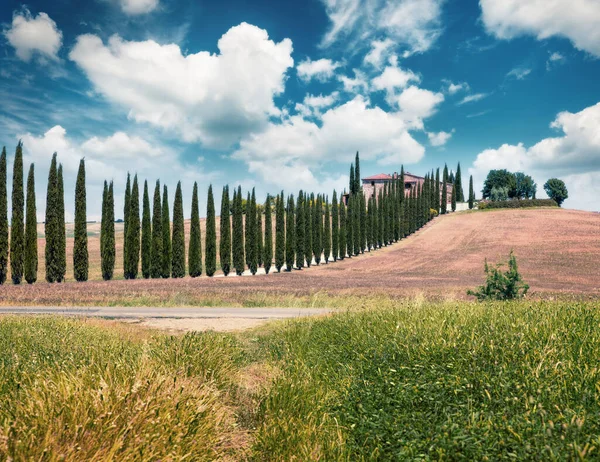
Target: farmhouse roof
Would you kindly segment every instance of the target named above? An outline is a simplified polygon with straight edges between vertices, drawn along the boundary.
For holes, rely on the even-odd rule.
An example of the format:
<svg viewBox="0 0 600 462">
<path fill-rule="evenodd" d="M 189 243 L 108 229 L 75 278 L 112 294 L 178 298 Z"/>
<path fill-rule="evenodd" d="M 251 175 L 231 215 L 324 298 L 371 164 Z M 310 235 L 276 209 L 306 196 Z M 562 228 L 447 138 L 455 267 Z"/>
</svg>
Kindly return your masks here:
<svg viewBox="0 0 600 462">
<path fill-rule="evenodd" d="M 388 174 L 381 173 L 379 174 L 373 175 L 362 179 L 362 181 L 366 181 L 385 180 L 391 180 L 392 178 L 392 176 Z"/>
</svg>

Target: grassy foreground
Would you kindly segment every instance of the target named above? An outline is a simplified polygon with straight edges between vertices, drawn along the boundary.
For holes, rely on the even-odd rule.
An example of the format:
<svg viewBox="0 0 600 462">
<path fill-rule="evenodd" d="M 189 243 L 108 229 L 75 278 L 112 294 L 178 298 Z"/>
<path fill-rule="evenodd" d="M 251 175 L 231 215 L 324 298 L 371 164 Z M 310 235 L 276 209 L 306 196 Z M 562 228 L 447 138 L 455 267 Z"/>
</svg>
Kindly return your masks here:
<svg viewBox="0 0 600 462">
<path fill-rule="evenodd" d="M 394 306 L 363 308 L 326 317 L 276 323 L 243 334 L 201 334 L 174 336 L 108 322 L 46 318 L 1 318 L 0 323 L 0 459 L 27 460 L 217 460 L 402 460 L 595 459 L 600 457 L 600 303 L 532 302 L 493 304 L 396 302 Z"/>
</svg>

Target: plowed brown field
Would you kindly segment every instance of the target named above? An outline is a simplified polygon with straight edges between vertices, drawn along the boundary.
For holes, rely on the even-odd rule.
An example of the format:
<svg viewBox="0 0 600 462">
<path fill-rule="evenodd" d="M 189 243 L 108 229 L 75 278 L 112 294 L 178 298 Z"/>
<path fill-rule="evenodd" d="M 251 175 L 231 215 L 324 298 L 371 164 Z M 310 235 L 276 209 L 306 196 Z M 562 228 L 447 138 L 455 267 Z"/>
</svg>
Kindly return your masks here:
<svg viewBox="0 0 600 462">
<path fill-rule="evenodd" d="M 532 295 L 547 296 L 600 297 L 600 214 L 567 210 L 540 209 L 535 210 L 507 210 L 452 214 L 438 218 L 412 236 L 387 248 L 339 262 L 303 270 L 265 276 L 243 277 L 121 281 L 54 284 L 38 283 L 33 286 L 3 286 L 0 290 L 0 303 L 52 305 L 73 304 L 120 304 L 130 299 L 144 305 L 168 303 L 172 305 L 221 304 L 244 304 L 248 299 L 272 296 L 309 296 L 319 292 L 334 295 L 376 295 L 407 296 L 422 295 L 428 298 L 465 298 L 465 290 L 483 283 L 483 264 L 486 257 L 491 263 L 506 258 L 511 249 L 515 251 L 520 269 L 526 282 L 530 284 Z"/>
</svg>

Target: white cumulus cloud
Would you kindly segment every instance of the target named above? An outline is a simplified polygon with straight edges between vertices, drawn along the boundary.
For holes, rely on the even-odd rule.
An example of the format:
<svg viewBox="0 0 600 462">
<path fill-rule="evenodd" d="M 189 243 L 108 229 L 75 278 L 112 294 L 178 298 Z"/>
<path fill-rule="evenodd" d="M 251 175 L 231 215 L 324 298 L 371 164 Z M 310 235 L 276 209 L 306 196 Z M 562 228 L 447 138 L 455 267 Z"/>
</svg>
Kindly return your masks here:
<svg viewBox="0 0 600 462">
<path fill-rule="evenodd" d="M 430 144 L 435 147 L 439 147 L 445 145 L 451 138 L 455 130 L 450 131 L 452 132 L 446 132 L 442 131 L 438 132 L 431 132 L 427 133 Z"/>
<path fill-rule="evenodd" d="M 159 4 L 159 0 L 119 0 L 121 8 L 126 14 L 131 15 L 137 15 L 149 13 L 157 8 Z"/>
<path fill-rule="evenodd" d="M 314 61 L 308 58 L 297 65 L 297 73 L 299 78 L 308 83 L 313 78 L 322 82 L 331 79 L 334 75 L 335 71 L 341 64 L 333 61 L 330 59 L 321 59 Z"/>
<path fill-rule="evenodd" d="M 9 43 L 13 47 L 18 58 L 24 61 L 30 61 L 32 56 L 36 54 L 43 58 L 55 61 L 59 59 L 57 54 L 62 45 L 62 33 L 58 28 L 55 22 L 45 13 L 41 12 L 34 18 L 26 8 L 22 10 L 14 13 L 11 27 L 4 30 L 4 34 Z"/>
<path fill-rule="evenodd" d="M 69 56 L 86 74 L 94 86 L 96 92 L 128 111 L 129 117 L 139 122 L 145 122 L 181 136 L 188 142 L 200 141 L 212 147 L 226 147 L 236 142 L 245 134 L 264 128 L 269 118 L 280 113 L 272 98 L 283 92 L 286 72 L 293 65 L 291 40 L 285 39 L 278 43 L 271 41 L 266 31 L 250 24 L 243 23 L 230 29 L 218 41 L 219 54 L 212 54 L 205 51 L 184 55 L 177 44 L 162 45 L 152 40 L 137 42 L 124 40 L 118 36 L 112 36 L 106 45 L 97 35 L 80 35 Z"/>
<path fill-rule="evenodd" d="M 488 32 L 501 39 L 510 39 L 523 35 L 532 35 L 541 40 L 553 37 L 563 37 L 569 39 L 577 49 L 583 50 L 599 58 L 600 56 L 600 1 L 592 0 L 480 0 L 483 23 Z"/>
</svg>

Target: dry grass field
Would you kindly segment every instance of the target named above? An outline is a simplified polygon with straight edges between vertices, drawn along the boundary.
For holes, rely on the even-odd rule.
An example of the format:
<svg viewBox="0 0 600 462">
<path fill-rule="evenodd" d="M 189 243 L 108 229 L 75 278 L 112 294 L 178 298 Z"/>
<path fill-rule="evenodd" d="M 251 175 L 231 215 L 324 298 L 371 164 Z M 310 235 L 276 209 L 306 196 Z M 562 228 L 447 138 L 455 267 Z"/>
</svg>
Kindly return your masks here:
<svg viewBox="0 0 600 462">
<path fill-rule="evenodd" d="M 400 297 L 424 296 L 429 299 L 466 298 L 465 290 L 483 282 L 483 259 L 493 262 L 506 258 L 511 249 L 515 252 L 524 280 L 531 285 L 530 294 L 543 297 L 560 297 L 594 298 L 600 295 L 600 214 L 558 209 L 538 209 L 534 210 L 504 210 L 454 214 L 437 218 L 412 236 L 387 248 L 335 263 L 287 273 L 248 277 L 183 278 L 177 279 L 100 282 L 99 247 L 96 225 L 89 225 L 90 279 L 96 279 L 85 283 L 68 282 L 60 285 L 52 285 L 41 282 L 31 286 L 3 286 L 1 304 L 69 305 L 85 304 L 98 305 L 242 305 L 335 303 L 330 298 L 350 295 Z M 117 276 L 122 276 L 122 225 L 117 227 Z M 69 254 L 68 280 L 72 280 L 71 259 Z M 39 279 L 43 281 L 43 259 L 41 257 Z M 40 238 L 40 254 L 43 258 L 44 239 Z M 69 253 L 72 249 L 72 237 L 68 242 Z"/>
</svg>

